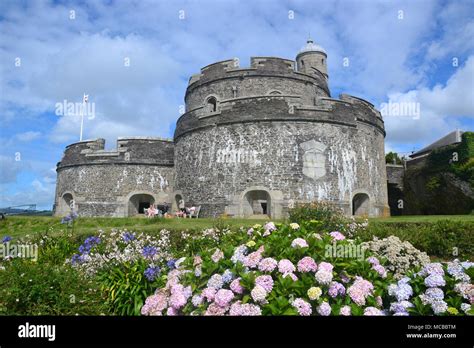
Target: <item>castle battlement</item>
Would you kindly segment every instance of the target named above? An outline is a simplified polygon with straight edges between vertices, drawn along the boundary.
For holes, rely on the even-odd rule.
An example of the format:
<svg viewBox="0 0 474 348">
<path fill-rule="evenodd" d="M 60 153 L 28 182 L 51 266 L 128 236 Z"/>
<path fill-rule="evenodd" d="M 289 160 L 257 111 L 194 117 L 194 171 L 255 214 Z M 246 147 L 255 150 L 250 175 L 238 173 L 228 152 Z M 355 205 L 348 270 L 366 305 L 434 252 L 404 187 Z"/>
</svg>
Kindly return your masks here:
<svg viewBox="0 0 474 348">
<path fill-rule="evenodd" d="M 57 165 L 57 170 L 67 167 L 88 165 L 111 164 L 142 164 L 164 166 L 173 166 L 174 156 L 174 144 L 172 139 L 155 137 L 119 137 L 117 140 L 117 148 L 110 150 L 105 150 L 105 139 L 100 138 L 91 140 L 86 140 L 74 143 L 67 146 L 64 152 L 63 157 Z"/>
<path fill-rule="evenodd" d="M 326 77 L 316 69 L 312 75 L 308 73 L 296 70 L 296 61 L 289 59 L 274 57 L 250 57 L 250 67 L 240 67 L 240 63 L 238 59 L 231 59 L 217 62 L 206 66 L 202 68 L 199 74 L 192 75 L 189 80 L 188 89 L 194 84 L 198 82 L 201 84 L 211 81 L 227 78 L 240 78 L 260 76 L 264 75 L 271 76 L 284 76 L 296 78 L 309 79 L 308 82 L 325 84 Z"/>
<path fill-rule="evenodd" d="M 357 127 L 358 122 L 373 127 L 385 136 L 384 123 L 380 114 L 371 103 L 359 98 L 347 95 L 341 95 L 339 100 L 327 97 L 315 98 L 312 106 L 305 103 L 301 95 L 293 95 L 278 94 L 274 95 L 262 95 L 248 96 L 228 99 L 220 101 L 218 110 L 210 111 L 203 105 L 186 112 L 178 118 L 175 134 L 175 139 L 191 131 L 221 124 L 238 123 L 271 122 L 309 122 L 338 124 L 353 127 Z"/>
</svg>

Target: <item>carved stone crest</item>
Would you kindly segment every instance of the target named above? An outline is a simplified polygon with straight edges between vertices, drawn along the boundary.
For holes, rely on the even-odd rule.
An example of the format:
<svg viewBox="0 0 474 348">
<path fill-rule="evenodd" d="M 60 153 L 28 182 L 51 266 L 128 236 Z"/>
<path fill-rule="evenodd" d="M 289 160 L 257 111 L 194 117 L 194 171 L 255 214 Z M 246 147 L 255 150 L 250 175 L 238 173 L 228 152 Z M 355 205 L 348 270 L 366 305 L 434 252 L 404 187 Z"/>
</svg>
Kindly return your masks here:
<svg viewBox="0 0 474 348">
<path fill-rule="evenodd" d="M 300 144 L 300 147 L 304 150 L 303 159 L 303 174 L 308 177 L 313 179 L 317 179 L 325 176 L 326 172 L 325 164 L 326 160 L 326 156 L 324 152 L 327 146 L 322 143 L 313 139 Z"/>
</svg>

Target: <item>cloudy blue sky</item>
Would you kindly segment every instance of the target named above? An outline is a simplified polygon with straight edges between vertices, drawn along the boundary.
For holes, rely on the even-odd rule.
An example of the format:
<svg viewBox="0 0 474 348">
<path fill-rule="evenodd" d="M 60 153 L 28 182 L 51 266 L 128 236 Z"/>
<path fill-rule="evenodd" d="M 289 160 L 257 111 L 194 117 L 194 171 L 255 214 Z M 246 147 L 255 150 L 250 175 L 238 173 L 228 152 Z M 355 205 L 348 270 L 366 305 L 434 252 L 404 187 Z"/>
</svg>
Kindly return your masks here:
<svg viewBox="0 0 474 348">
<path fill-rule="evenodd" d="M 252 0 L 244 1 L 99 1 L 77 1 L 1 0 L 0 5 L 0 207 L 34 202 L 41 208 L 50 209 L 54 200 L 55 166 L 67 144 L 79 140 L 79 117 L 56 116 L 55 105 L 63 101 L 80 102 L 85 91 L 96 107 L 96 118 L 85 119 L 84 138 L 106 137 L 108 149 L 114 147 L 116 137 L 139 135 L 172 137 L 189 76 L 211 62 L 238 57 L 242 66 L 247 66 L 251 56 L 276 56 L 293 59 L 310 34 L 327 52 L 332 96 L 348 93 L 368 100 L 377 106 L 389 101 L 417 102 L 420 106 L 420 118 L 386 116 L 386 151 L 406 152 L 420 148 L 455 129 L 474 130 L 474 1 L 454 1 L 420 0 L 398 1 L 307 0 L 291 1 Z"/>
</svg>

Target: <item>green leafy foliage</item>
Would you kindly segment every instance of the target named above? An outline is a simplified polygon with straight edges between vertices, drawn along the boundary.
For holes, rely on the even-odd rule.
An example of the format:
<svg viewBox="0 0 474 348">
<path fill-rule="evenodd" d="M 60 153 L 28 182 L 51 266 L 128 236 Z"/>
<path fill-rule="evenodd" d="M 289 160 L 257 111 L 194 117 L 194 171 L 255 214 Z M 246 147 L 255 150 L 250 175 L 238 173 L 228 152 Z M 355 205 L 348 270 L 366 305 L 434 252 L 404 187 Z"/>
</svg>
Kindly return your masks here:
<svg viewBox="0 0 474 348">
<path fill-rule="evenodd" d="M 344 229 L 344 226 L 349 222 L 344 216 L 342 212 L 333 205 L 328 202 L 319 202 L 315 201 L 310 203 L 297 203 L 294 208 L 289 210 L 289 221 L 301 224 L 313 223 L 314 230 L 318 229 L 327 230 L 331 230 L 331 231 Z"/>
<path fill-rule="evenodd" d="M 98 274 L 97 279 L 101 284 L 101 288 L 107 298 L 105 304 L 113 314 L 133 316 L 134 315 L 140 315 L 140 311 L 147 296 L 157 287 L 163 284 L 167 276 L 162 276 L 151 283 L 144 275 L 144 273 L 149 264 L 142 261 L 132 263 L 126 263 L 106 269 L 102 272 Z"/>
<path fill-rule="evenodd" d="M 0 314 L 7 315 L 92 315 L 108 314 L 107 309 L 104 305 L 99 285 L 95 279 L 87 279 L 77 271 L 69 266 L 56 264 L 48 262 L 44 262 L 45 258 L 36 262 L 26 259 L 16 258 L 6 263 L 6 269 L 0 272 L 0 284 L 4 284 L 0 288 Z"/>
</svg>

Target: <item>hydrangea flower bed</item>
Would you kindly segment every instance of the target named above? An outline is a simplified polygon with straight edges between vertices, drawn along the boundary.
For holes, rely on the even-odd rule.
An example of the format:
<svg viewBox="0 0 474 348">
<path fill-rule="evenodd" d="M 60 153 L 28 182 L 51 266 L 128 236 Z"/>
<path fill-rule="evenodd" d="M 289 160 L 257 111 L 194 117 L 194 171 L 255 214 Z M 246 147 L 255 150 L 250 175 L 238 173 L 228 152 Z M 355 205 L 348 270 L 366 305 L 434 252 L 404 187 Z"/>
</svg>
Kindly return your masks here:
<svg viewBox="0 0 474 348">
<path fill-rule="evenodd" d="M 90 276 L 94 275 L 99 271 L 106 267 L 110 267 L 128 262 L 132 263 L 142 259 L 150 265 L 145 274 L 145 275 L 151 282 L 160 272 L 160 267 L 157 265 L 165 263 L 173 257 L 169 254 L 170 244 L 169 232 L 165 230 L 160 231 L 159 236 L 156 237 L 142 233 L 138 234 L 124 230 L 113 230 L 108 233 L 101 230 L 97 236 L 88 237 L 78 249 L 79 252 L 73 255 L 71 259 L 66 261 Z"/>
<path fill-rule="evenodd" d="M 459 315 L 473 314 L 474 290 L 471 280 L 474 270 L 473 263 L 454 261 L 447 264 L 431 263 L 408 269 L 403 277 L 394 278 L 393 274 L 385 265 L 388 261 L 365 249 L 362 258 L 335 257 L 327 252 L 328 246 L 341 245 L 349 249 L 360 246 L 357 241 L 347 239 L 342 232 L 313 233 L 311 229 L 294 223 L 286 225 L 269 223 L 263 226 L 255 225 L 247 231 L 241 231 L 230 238 L 223 238 L 217 247 L 204 250 L 198 255 L 190 255 L 167 274 L 166 283 L 147 299 L 141 310 L 142 315 L 298 315 L 304 316 L 315 315 L 363 315 L 367 316 L 386 315 Z"/>
</svg>

